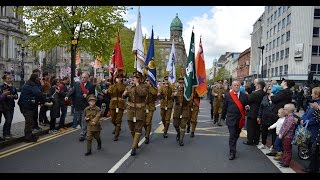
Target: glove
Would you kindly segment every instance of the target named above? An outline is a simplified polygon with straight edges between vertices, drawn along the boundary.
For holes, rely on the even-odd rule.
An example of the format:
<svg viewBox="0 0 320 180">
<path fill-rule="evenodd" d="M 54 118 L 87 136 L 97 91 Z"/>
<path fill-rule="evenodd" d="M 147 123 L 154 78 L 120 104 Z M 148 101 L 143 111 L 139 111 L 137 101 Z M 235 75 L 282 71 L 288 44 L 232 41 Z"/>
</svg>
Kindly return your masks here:
<svg viewBox="0 0 320 180">
<path fill-rule="evenodd" d="M 53 102 L 45 102 L 44 105 L 50 107 L 53 105 Z"/>
</svg>

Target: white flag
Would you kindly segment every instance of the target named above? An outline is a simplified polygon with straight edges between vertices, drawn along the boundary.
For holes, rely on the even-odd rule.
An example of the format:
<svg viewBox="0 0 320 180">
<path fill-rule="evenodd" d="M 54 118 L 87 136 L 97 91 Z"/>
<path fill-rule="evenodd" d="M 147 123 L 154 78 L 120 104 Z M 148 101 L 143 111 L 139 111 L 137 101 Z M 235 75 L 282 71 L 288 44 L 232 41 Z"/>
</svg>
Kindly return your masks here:
<svg viewBox="0 0 320 180">
<path fill-rule="evenodd" d="M 145 59 L 144 54 L 143 37 L 141 25 L 141 20 L 140 9 L 139 7 L 138 13 L 138 17 L 135 34 L 133 42 L 133 46 L 132 50 L 136 55 L 136 61 L 138 62 L 134 63 L 135 68 L 140 72 L 142 73 L 145 71 L 143 71 L 145 66 L 144 63 Z"/>
<path fill-rule="evenodd" d="M 172 42 L 172 46 L 169 59 L 166 70 L 167 71 L 169 72 L 168 80 L 171 84 L 175 83 L 176 79 L 175 64 L 175 58 L 176 60 L 175 52 L 174 39 Z"/>
</svg>

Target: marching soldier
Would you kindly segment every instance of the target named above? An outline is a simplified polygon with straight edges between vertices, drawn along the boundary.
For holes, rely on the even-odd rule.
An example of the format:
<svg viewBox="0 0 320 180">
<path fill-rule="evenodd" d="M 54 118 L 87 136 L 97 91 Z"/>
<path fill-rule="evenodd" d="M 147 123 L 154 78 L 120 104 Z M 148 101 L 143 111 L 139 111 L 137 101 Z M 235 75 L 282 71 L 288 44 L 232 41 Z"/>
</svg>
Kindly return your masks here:
<svg viewBox="0 0 320 180">
<path fill-rule="evenodd" d="M 197 91 L 196 93 L 195 88 L 193 88 L 194 92 L 193 90 L 193 95 L 191 96 L 194 98 L 190 101 L 192 101 L 191 108 L 191 121 L 192 129 L 190 137 L 194 137 L 194 133 L 196 128 L 197 123 L 197 119 L 199 111 L 200 101 L 200 96 L 199 98 Z M 189 121 L 189 125 L 188 126 L 190 132 L 190 120 L 187 121 Z M 187 132 L 188 134 L 188 130 L 187 128 Z"/>
<path fill-rule="evenodd" d="M 93 136 L 96 139 L 98 144 L 97 149 L 100 150 L 101 148 L 101 140 L 100 135 L 101 127 L 100 120 L 101 112 L 98 106 L 95 105 L 97 100 L 95 96 L 93 95 L 89 95 L 87 98 L 89 105 L 84 110 L 84 115 L 87 125 L 87 151 L 85 154 L 85 156 L 91 155 L 91 149 Z"/>
<path fill-rule="evenodd" d="M 123 93 L 123 97 L 128 97 L 127 110 L 127 118 L 130 131 L 133 138 L 133 142 L 132 146 L 131 155 L 134 156 L 136 155 L 136 150 L 138 146 L 138 144 L 145 121 L 146 113 L 145 115 L 146 109 L 146 105 L 145 100 L 148 93 L 148 90 L 145 84 L 142 83 L 143 78 L 141 73 L 140 72 L 136 72 L 134 76 L 133 85 L 128 87 Z"/>
<path fill-rule="evenodd" d="M 155 103 L 157 96 L 157 89 L 151 85 L 151 84 L 149 80 L 150 79 L 146 79 L 147 86 L 148 90 L 148 92 L 146 100 L 146 118 L 144 126 L 146 132 L 145 133 L 145 144 L 149 144 L 149 138 L 151 130 L 152 124 L 152 120 L 153 114 L 156 108 L 155 107 Z"/>
<path fill-rule="evenodd" d="M 224 95 L 225 91 L 223 85 L 222 86 L 222 81 L 218 81 L 217 85 L 216 86 L 213 90 L 212 92 L 212 96 L 214 97 L 213 103 L 214 117 L 214 124 L 218 123 L 216 124 L 219 126 L 221 126 L 221 118 L 220 119 L 219 115 L 221 116 L 223 103 Z"/>
<path fill-rule="evenodd" d="M 115 134 L 113 140 L 116 141 L 117 141 L 120 134 L 121 128 L 122 118 L 125 107 L 125 101 L 122 97 L 123 92 L 124 92 L 126 87 L 123 82 L 123 75 L 122 71 L 120 71 L 116 74 L 115 79 L 115 83 L 112 85 L 110 87 L 107 91 L 107 94 L 111 96 L 110 107 L 112 122 L 115 127 L 112 133 Z"/>
<path fill-rule="evenodd" d="M 188 119 L 190 119 L 190 109 L 192 101 L 187 101 L 184 97 L 184 78 L 179 78 L 178 81 L 179 84 L 175 91 L 173 95 L 175 100 L 174 110 L 173 117 L 173 124 L 177 132 L 176 140 L 179 141 L 179 145 L 182 146 L 184 146 L 183 140 L 184 138 L 186 126 Z"/>
<path fill-rule="evenodd" d="M 167 133 L 170 123 L 171 116 L 172 112 L 173 104 L 172 94 L 173 90 L 173 86 L 169 84 L 168 80 L 168 76 L 165 76 L 163 85 L 161 86 L 160 87 L 158 95 L 161 99 L 160 103 L 161 113 L 161 119 L 162 123 L 164 126 L 164 132 L 163 137 L 166 138 L 168 137 Z"/>
</svg>

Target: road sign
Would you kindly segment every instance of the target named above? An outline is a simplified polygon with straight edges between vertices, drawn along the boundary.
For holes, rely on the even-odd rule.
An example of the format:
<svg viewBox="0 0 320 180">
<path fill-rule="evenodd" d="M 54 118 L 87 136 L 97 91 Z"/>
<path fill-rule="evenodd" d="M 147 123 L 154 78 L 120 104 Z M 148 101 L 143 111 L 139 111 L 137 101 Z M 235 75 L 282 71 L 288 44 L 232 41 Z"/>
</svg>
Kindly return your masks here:
<svg viewBox="0 0 320 180">
<path fill-rule="evenodd" d="M 77 44 L 77 40 L 72 40 L 71 43 L 73 45 Z"/>
</svg>

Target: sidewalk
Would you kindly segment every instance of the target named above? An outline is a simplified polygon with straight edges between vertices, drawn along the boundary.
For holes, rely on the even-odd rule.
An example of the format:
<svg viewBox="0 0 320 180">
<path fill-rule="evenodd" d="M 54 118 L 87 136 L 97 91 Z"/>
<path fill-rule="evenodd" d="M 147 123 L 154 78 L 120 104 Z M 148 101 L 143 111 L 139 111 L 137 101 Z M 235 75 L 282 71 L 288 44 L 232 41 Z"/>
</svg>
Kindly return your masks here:
<svg viewBox="0 0 320 180">
<path fill-rule="evenodd" d="M 24 120 L 20 122 L 13 123 L 11 127 L 11 134 L 15 137 L 9 140 L 0 141 L 0 149 L 1 149 L 5 147 L 16 143 L 23 142 L 24 136 L 24 132 L 25 122 Z M 45 135 L 43 134 L 48 134 L 49 130 L 49 125 L 43 126 L 42 127 L 39 123 L 39 127 L 43 129 L 39 131 L 33 131 L 34 134 L 38 136 Z M 66 117 L 65 122 L 66 127 L 70 127 L 72 126 L 73 116 L 70 112 L 68 112 Z M 0 128 L 0 135 L 2 138 L 3 130 L 3 125 L 1 125 Z M 59 118 L 57 118 L 56 121 L 56 127 L 59 122 Z"/>
</svg>

